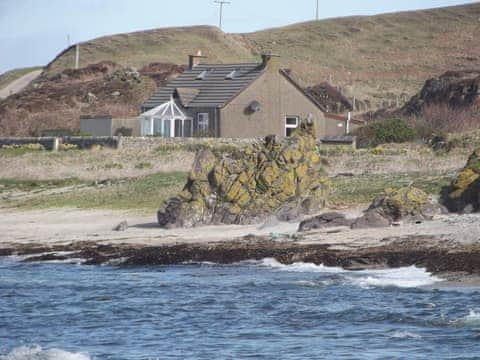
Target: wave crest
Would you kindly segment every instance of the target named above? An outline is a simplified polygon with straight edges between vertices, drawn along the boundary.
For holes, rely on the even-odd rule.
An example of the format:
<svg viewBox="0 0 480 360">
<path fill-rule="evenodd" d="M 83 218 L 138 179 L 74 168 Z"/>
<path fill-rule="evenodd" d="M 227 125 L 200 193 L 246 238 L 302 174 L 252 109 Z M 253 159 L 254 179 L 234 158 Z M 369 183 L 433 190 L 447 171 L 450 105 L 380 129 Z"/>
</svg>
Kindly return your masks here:
<svg viewBox="0 0 480 360">
<path fill-rule="evenodd" d="M 91 360 L 91 357 L 85 354 L 68 352 L 60 349 L 53 349 L 45 350 L 38 346 L 19 346 L 21 347 L 14 348 L 9 354 L 5 355 L 0 355 L 0 360 Z"/>
<path fill-rule="evenodd" d="M 339 267 L 329 267 L 322 264 L 318 265 L 311 263 L 307 263 L 299 262 L 287 265 L 283 264 L 272 258 L 266 258 L 260 261 L 248 262 L 257 266 L 270 268 L 279 271 L 332 274 L 339 274 L 348 283 L 366 288 L 373 287 L 381 287 L 394 286 L 403 288 L 422 287 L 432 285 L 443 280 L 438 277 L 433 275 L 424 269 L 413 266 L 393 269 L 373 270 L 350 271 Z"/>
</svg>

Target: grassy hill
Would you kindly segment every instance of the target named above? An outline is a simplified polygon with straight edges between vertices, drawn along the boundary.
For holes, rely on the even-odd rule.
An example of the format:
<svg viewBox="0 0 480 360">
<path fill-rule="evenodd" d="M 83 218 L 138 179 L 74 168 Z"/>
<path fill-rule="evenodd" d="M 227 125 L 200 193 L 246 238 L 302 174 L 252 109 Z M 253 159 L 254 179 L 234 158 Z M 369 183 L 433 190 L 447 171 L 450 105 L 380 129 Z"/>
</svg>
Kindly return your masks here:
<svg viewBox="0 0 480 360">
<path fill-rule="evenodd" d="M 480 67 L 480 42 L 477 37 L 480 32 L 480 2 L 467 5 L 419 11 L 405 12 L 372 16 L 348 17 L 309 22 L 244 34 L 227 34 L 214 27 L 204 26 L 160 29 L 103 37 L 86 42 L 81 45 L 81 66 L 108 60 L 127 66 L 141 67 L 152 62 L 171 62 L 184 65 L 188 54 L 200 49 L 209 57 L 208 62 L 240 62 L 256 60 L 259 53 L 271 51 L 281 55 L 284 66 L 292 69 L 294 75 L 305 85 L 312 85 L 331 79 L 334 85 L 340 87 L 347 96 L 367 101 L 373 109 L 394 102 L 399 98 L 402 103 L 419 90 L 426 79 L 440 74 L 448 70 L 460 70 Z M 47 74 L 52 75 L 74 65 L 74 48 L 68 48 L 47 66 Z"/>
</svg>

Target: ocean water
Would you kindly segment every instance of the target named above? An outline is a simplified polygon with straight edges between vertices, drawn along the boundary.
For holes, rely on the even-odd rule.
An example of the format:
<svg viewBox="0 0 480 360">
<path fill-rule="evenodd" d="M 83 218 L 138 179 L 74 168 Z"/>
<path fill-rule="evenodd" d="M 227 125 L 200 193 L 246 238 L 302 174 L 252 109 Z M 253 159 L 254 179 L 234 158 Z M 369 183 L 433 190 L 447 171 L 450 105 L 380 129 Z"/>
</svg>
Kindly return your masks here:
<svg viewBox="0 0 480 360">
<path fill-rule="evenodd" d="M 180 266 L 134 267 L 91 266 L 57 263 L 23 263 L 15 258 L 0 258 L 0 360 L 21 360 L 160 359 L 461 359 L 480 359 L 480 290 L 472 288 L 443 288 L 441 280 L 416 267 L 391 270 L 354 272 L 302 263 L 285 266 L 272 259 L 226 266 L 211 264 L 188 264 Z"/>
</svg>

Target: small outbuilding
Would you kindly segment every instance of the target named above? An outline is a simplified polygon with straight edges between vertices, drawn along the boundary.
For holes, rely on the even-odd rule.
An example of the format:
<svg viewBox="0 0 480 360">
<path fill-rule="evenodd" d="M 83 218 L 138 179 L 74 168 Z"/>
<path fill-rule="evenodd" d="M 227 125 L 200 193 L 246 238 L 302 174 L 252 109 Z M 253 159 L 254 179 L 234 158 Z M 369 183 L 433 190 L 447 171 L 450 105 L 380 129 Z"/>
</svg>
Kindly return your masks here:
<svg viewBox="0 0 480 360">
<path fill-rule="evenodd" d="M 109 115 L 95 115 L 93 116 L 80 116 L 80 130 L 81 134 L 100 137 L 109 136 L 141 136 L 141 126 L 139 117 L 131 118 L 114 118 Z"/>
</svg>

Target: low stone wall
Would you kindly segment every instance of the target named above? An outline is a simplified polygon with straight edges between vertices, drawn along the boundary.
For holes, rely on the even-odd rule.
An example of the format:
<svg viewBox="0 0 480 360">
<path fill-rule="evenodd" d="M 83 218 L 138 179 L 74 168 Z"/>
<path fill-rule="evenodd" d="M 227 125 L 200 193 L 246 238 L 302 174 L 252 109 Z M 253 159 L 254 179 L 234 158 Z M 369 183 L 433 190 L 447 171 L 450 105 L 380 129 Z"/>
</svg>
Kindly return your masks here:
<svg viewBox="0 0 480 360">
<path fill-rule="evenodd" d="M 0 137 L 0 148 L 4 146 L 13 145 L 41 144 L 46 150 L 54 150 L 58 149 L 58 138 L 54 137 Z"/>
<path fill-rule="evenodd" d="M 53 151 L 57 151 L 61 144 L 69 144 L 74 145 L 79 149 L 89 149 L 95 146 L 99 146 L 113 148 L 115 149 L 121 146 L 121 137 L 65 137 L 61 138 L 55 137 L 4 137 L 0 139 L 0 147 L 8 145 L 16 145 L 41 144 L 46 150 Z"/>
<path fill-rule="evenodd" d="M 121 147 L 125 149 L 140 150 L 145 150 L 165 146 L 186 146 L 184 147 L 199 145 L 236 145 L 240 146 L 244 145 L 248 145 L 263 139 L 243 139 L 221 138 L 173 138 L 151 137 L 122 137 L 121 142 Z"/>
<path fill-rule="evenodd" d="M 208 145 L 212 146 L 221 145 L 245 146 L 257 142 L 263 142 L 263 138 L 244 139 L 222 138 L 173 138 L 151 137 L 20 137 L 0 137 L 0 148 L 4 145 L 12 145 L 41 144 L 45 149 L 54 151 L 58 150 L 61 144 L 69 144 L 74 145 L 79 149 L 89 149 L 95 146 L 99 146 L 116 149 L 121 148 L 127 149 L 133 151 L 149 150 L 164 146 L 167 147 L 183 147 L 187 148 L 199 145 Z M 352 142 L 329 140 L 317 140 L 318 145 L 328 145 L 334 147 L 343 146 L 355 148 L 355 138 Z"/>
<path fill-rule="evenodd" d="M 60 139 L 60 144 L 67 144 L 76 145 L 78 149 L 89 149 L 95 146 L 99 146 L 103 147 L 114 148 L 115 149 L 121 147 L 122 140 L 120 140 L 124 138 L 118 137 L 64 137 Z"/>
</svg>

